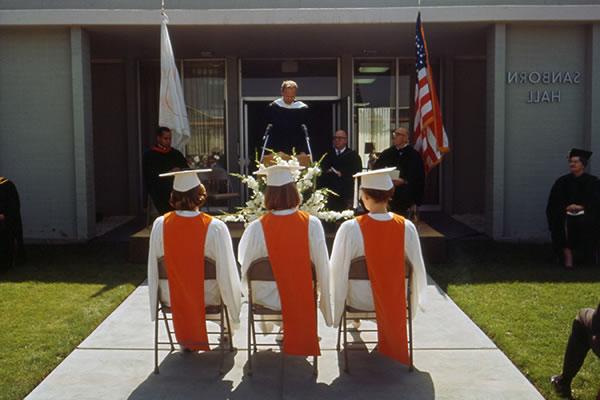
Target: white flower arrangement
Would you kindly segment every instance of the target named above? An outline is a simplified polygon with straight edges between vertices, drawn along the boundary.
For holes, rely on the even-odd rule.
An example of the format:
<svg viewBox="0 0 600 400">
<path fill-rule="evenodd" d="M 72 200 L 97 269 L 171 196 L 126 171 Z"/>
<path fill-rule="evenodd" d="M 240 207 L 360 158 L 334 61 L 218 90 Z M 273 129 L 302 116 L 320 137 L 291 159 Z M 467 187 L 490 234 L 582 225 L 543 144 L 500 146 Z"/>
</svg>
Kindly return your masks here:
<svg viewBox="0 0 600 400">
<path fill-rule="evenodd" d="M 333 222 L 354 218 L 354 210 L 345 210 L 341 212 L 333 211 L 326 209 L 327 200 L 329 195 L 338 195 L 327 188 L 316 189 L 316 179 L 321 175 L 320 160 L 312 163 L 309 167 L 301 170 L 295 170 L 292 172 L 301 198 L 301 203 L 299 209 L 327 222 Z M 266 186 L 266 177 L 261 174 L 260 176 L 231 174 L 240 178 L 242 183 L 247 185 L 251 192 L 250 198 L 243 207 L 240 207 L 236 213 L 219 215 L 218 218 L 225 222 L 242 222 L 246 225 L 251 222 L 259 218 L 268 211 L 264 206 L 264 190 Z M 301 166 L 298 160 L 294 155 L 288 161 L 273 152 L 275 163 L 278 165 Z M 257 162 L 258 170 L 266 168 L 264 164 Z"/>
</svg>

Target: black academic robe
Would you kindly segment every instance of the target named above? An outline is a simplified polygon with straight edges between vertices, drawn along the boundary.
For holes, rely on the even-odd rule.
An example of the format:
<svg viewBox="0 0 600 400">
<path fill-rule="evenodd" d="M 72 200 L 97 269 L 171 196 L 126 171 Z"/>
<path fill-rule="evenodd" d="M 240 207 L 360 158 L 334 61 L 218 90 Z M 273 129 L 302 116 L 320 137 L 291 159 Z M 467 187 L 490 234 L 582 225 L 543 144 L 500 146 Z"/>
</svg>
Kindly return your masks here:
<svg viewBox="0 0 600 400">
<path fill-rule="evenodd" d="M 421 156 L 410 144 L 399 150 L 394 146 L 383 151 L 375 163 L 373 168 L 378 169 L 389 167 L 396 167 L 400 172 L 400 178 L 404 179 L 406 183 L 396 187 L 393 197 L 390 203 L 391 210 L 398 213 L 405 214 L 412 205 L 419 205 L 422 203 L 425 181 L 424 165 Z"/>
<path fill-rule="evenodd" d="M 552 187 L 547 204 L 546 213 L 549 228 L 554 246 L 557 251 L 566 248 L 573 248 L 583 246 L 589 247 L 597 237 L 598 218 L 600 209 L 599 185 L 600 181 L 593 175 L 585 173 L 578 177 L 568 174 L 558 178 Z M 565 209 L 570 204 L 583 205 L 586 214 L 579 216 L 571 217 L 567 215 Z"/>
<path fill-rule="evenodd" d="M 357 152 L 346 147 L 338 156 L 335 149 L 331 149 L 324 157 L 321 164 L 322 174 L 319 178 L 318 186 L 330 189 L 340 196 L 330 195 L 327 206 L 329 209 L 339 211 L 352 208 L 353 196 L 353 175 L 362 171 L 362 162 L 360 157 Z M 334 172 L 330 170 L 332 168 L 342 173 L 340 178 Z"/>
<path fill-rule="evenodd" d="M 153 202 L 156 208 L 161 215 L 172 210 L 169 204 L 170 193 L 172 192 L 173 178 L 171 177 L 160 178 L 159 174 L 168 172 L 175 168 L 184 169 L 189 167 L 182 153 L 173 148 L 167 153 L 160 152 L 154 148 L 146 151 L 143 156 L 143 168 L 144 180 L 147 191 Z"/>
<path fill-rule="evenodd" d="M 20 202 L 18 192 L 14 183 L 7 179 L 0 176 L 0 214 L 4 215 L 3 219 L 0 223 L 0 267 L 5 268 L 12 266 L 15 262 L 23 260 L 24 256 L 22 223 L 20 209 Z"/>
<path fill-rule="evenodd" d="M 290 105 L 286 105 L 281 98 L 267 105 L 267 123 L 272 125 L 266 147 L 276 152 L 283 152 L 291 155 L 294 148 L 296 153 L 309 153 L 302 125 L 307 125 L 307 114 L 308 106 L 300 101 L 296 101 Z"/>
</svg>

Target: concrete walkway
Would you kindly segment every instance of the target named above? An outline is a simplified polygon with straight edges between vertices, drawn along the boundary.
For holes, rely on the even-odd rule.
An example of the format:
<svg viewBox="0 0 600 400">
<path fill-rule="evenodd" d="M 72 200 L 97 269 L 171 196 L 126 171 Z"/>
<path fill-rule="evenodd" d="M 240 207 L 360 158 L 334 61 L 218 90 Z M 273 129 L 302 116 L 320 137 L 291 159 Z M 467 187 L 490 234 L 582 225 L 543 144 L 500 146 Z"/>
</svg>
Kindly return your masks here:
<svg viewBox="0 0 600 400">
<path fill-rule="evenodd" d="M 59 400 L 110 399 L 297 399 L 512 399 L 544 399 L 497 347 L 434 283 L 430 282 L 425 310 L 419 313 L 415 321 L 415 371 L 411 373 L 405 367 L 380 356 L 376 352 L 354 351 L 350 353 L 350 375 L 341 370 L 341 359 L 335 350 L 336 331 L 321 324 L 320 329 L 322 355 L 319 359 L 319 374 L 317 378 L 312 377 L 312 366 L 306 359 L 286 356 L 284 372 L 277 351 L 262 350 L 254 356 L 254 377 L 244 376 L 243 369 L 247 361 L 246 344 L 245 305 L 243 309 L 242 325 L 233 339 L 238 352 L 229 353 L 225 360 L 225 376 L 218 375 L 220 355 L 218 351 L 195 354 L 160 352 L 160 375 L 153 374 L 153 325 L 150 320 L 146 285 L 139 287 L 30 394 L 27 399 Z"/>
</svg>

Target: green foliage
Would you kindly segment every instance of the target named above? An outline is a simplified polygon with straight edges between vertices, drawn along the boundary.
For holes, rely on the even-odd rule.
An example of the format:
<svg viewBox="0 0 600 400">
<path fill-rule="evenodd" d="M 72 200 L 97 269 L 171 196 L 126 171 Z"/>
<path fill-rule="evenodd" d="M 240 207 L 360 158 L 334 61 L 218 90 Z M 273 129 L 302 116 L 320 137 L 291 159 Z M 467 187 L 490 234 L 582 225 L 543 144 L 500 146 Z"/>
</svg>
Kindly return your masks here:
<svg viewBox="0 0 600 400">
<path fill-rule="evenodd" d="M 580 308 L 589 307 L 595 308 L 600 301 L 600 266 L 582 266 L 573 271 L 565 270 L 554 262 L 549 245 L 496 243 L 489 241 L 459 241 L 450 243 L 450 264 L 428 266 L 429 273 L 450 296 L 498 346 L 543 394 L 547 399 L 558 399 L 549 383 L 550 377 L 561 372 L 563 357 L 572 322 Z M 600 360 L 590 352 L 582 369 L 573 382 L 573 395 L 578 399 L 594 399 L 600 388 Z"/>
<path fill-rule="evenodd" d="M 76 347 L 145 278 L 145 266 L 126 263 L 126 244 L 97 243 L 88 245 L 36 246 L 28 248 L 29 261 L 25 265 L 0 273 L 0 365 L 0 399 L 21 399 L 28 393 Z"/>
</svg>

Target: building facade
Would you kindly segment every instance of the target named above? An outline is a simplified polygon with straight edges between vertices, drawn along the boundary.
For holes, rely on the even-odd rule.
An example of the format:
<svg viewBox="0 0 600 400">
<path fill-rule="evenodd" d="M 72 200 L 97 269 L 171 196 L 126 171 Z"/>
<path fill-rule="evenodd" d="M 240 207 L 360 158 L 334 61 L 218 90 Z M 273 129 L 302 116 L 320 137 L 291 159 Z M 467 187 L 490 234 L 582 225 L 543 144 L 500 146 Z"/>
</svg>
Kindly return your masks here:
<svg viewBox="0 0 600 400">
<path fill-rule="evenodd" d="M 152 142 L 158 119 L 160 36 L 160 1 L 136 0 L 55 0 L 1 0 L 0 5 L 0 174 L 13 180 L 20 189 L 25 236 L 30 239 L 57 240 L 86 240 L 95 236 L 97 218 L 141 214 L 146 200 L 141 181 L 141 154 Z M 572 147 L 588 148 L 600 154 L 600 4 L 596 1 L 422 0 L 421 9 L 432 63 L 452 151 L 427 181 L 426 207 L 454 215 L 474 215 L 485 221 L 487 233 L 497 239 L 519 240 L 548 239 L 544 208 L 552 181 L 566 171 L 566 152 Z M 315 154 L 327 152 L 334 129 L 348 130 L 351 144 L 366 161 L 365 143 L 373 143 L 377 152 L 390 145 L 390 130 L 400 126 L 412 127 L 414 86 L 414 50 L 417 1 L 392 0 L 298 0 L 294 1 L 166 0 L 171 39 L 180 70 L 193 135 L 185 154 L 201 163 L 213 154 L 229 172 L 247 172 L 254 160 L 256 148 L 265 128 L 264 106 L 278 96 L 281 80 L 294 78 L 300 85 L 299 98 L 310 105 L 310 134 Z M 600 174 L 600 160 L 591 159 L 591 173 Z"/>
</svg>

